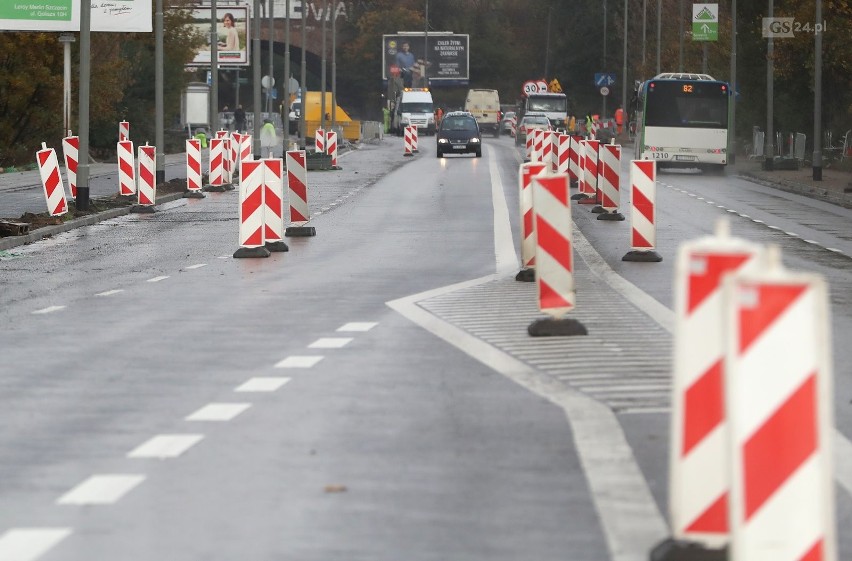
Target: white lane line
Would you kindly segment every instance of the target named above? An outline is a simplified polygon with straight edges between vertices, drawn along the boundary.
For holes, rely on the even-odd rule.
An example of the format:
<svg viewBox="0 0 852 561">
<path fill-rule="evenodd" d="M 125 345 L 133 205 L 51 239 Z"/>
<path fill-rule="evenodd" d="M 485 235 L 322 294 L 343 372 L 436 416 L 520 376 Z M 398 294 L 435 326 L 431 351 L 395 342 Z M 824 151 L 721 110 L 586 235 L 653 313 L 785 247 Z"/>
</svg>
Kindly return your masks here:
<svg viewBox="0 0 852 561">
<path fill-rule="evenodd" d="M 813 240 L 804 239 L 803 241 L 808 244 L 820 246 L 821 245 L 820 242 Z"/>
<path fill-rule="evenodd" d="M 338 328 L 336 331 L 341 332 L 364 332 L 368 331 L 377 325 L 377 322 L 349 322 Z"/>
<path fill-rule="evenodd" d="M 275 364 L 274 368 L 311 368 L 324 358 L 323 356 L 289 356 Z"/>
<path fill-rule="evenodd" d="M 159 282 L 161 281 L 169 278 L 169 276 L 158 276 L 147 280 L 146 282 L 152 283 Z"/>
<path fill-rule="evenodd" d="M 290 378 L 284 377 L 252 377 L 234 390 L 236 392 L 274 392 L 290 381 Z"/>
<path fill-rule="evenodd" d="M 353 338 L 332 338 L 321 338 L 308 345 L 308 348 L 325 348 L 323 349 L 341 348 L 345 346 L 353 340 Z"/>
<path fill-rule="evenodd" d="M 229 255 L 221 255 L 223 256 L 218 256 L 217 259 L 230 259 L 233 257 Z"/>
<path fill-rule="evenodd" d="M 496 158 L 492 158 L 490 146 L 486 153 L 488 160 L 491 183 L 493 217 L 494 244 L 496 273 L 504 274 L 516 271 L 519 267 L 520 263 L 515 247 L 509 217 L 509 213 L 499 169 L 496 162 Z"/>
<path fill-rule="evenodd" d="M 95 294 L 95 296 L 109 296 L 123 292 L 124 292 L 124 289 L 114 289 L 110 290 Z"/>
<path fill-rule="evenodd" d="M 207 264 L 205 263 L 198 263 L 200 264 L 196 264 L 189 266 L 188 266 L 183 270 L 189 270 L 198 269 L 207 266 Z"/>
<path fill-rule="evenodd" d="M 785 231 L 784 233 L 789 236 L 797 238 L 799 237 L 799 235 L 793 232 Z"/>
<path fill-rule="evenodd" d="M 63 304 L 58 306 L 51 306 L 31 312 L 31 314 L 46 314 L 61 310 L 67 308 Z"/>
<path fill-rule="evenodd" d="M 841 254 L 843 254 L 843 251 L 839 249 L 835 248 L 825 248 L 829 251 Z"/>
<path fill-rule="evenodd" d="M 765 222 L 761 220 L 757 219 L 752 219 L 753 222 L 759 224 L 765 224 Z"/>
<path fill-rule="evenodd" d="M 57 500 L 57 504 L 70 505 L 103 505 L 115 503 L 131 490 L 143 482 L 146 476 L 138 474 L 105 474 L 92 476 L 75 487 Z"/>
<path fill-rule="evenodd" d="M 142 444 L 127 454 L 127 458 L 151 458 L 162 459 L 178 457 L 190 448 L 202 440 L 204 436 L 200 434 L 164 434 L 155 436 Z"/>
<path fill-rule="evenodd" d="M 188 421 L 211 421 L 215 422 L 232 420 L 250 407 L 251 403 L 211 403 L 199 409 L 185 418 Z"/>
<path fill-rule="evenodd" d="M 0 537 L 0 559 L 8 561 L 33 561 L 52 548 L 72 533 L 71 528 L 11 528 Z"/>
</svg>

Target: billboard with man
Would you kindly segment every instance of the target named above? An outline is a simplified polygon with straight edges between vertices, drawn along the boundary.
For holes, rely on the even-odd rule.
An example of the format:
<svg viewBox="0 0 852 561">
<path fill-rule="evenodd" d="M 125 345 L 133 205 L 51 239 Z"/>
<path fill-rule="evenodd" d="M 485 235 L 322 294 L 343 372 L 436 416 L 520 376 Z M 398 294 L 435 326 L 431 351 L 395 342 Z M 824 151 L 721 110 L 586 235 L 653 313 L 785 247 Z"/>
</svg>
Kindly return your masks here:
<svg viewBox="0 0 852 561">
<path fill-rule="evenodd" d="M 467 85 L 469 80 L 469 35 L 455 34 L 447 32 L 426 33 L 402 32 L 403 33 L 383 35 L 383 82 L 389 79 L 400 78 L 403 82 L 404 87 L 426 87 L 426 77 L 430 85 Z"/>
</svg>

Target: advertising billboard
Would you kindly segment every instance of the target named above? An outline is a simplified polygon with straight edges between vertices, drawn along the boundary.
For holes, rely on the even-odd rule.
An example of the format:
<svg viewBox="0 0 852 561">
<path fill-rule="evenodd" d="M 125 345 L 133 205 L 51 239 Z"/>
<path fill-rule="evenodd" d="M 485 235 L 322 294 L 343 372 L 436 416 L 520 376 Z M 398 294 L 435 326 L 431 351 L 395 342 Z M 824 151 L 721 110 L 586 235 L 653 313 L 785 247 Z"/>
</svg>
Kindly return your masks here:
<svg viewBox="0 0 852 561">
<path fill-rule="evenodd" d="M 0 29 L 10 31 L 80 31 L 80 22 L 81 0 L 0 0 Z M 106 32 L 152 32 L 153 28 L 152 0 L 91 0 L 91 31 Z"/>
<path fill-rule="evenodd" d="M 217 22 L 216 29 L 218 62 L 223 65 L 244 66 L 249 64 L 250 27 L 249 22 L 249 9 L 247 5 L 221 5 L 217 4 Z M 195 27 L 199 33 L 205 37 L 206 42 L 196 53 L 191 65 L 209 66 L 211 62 L 211 8 L 194 8 L 191 13 L 191 25 Z"/>
<path fill-rule="evenodd" d="M 390 78 L 401 77 L 407 86 L 410 80 L 412 87 L 424 86 L 423 76 L 424 70 L 431 85 L 467 85 L 469 81 L 469 35 L 444 32 L 429 33 L 428 37 L 422 33 L 403 33 L 383 35 L 383 73 L 382 78 L 385 82 Z"/>
</svg>

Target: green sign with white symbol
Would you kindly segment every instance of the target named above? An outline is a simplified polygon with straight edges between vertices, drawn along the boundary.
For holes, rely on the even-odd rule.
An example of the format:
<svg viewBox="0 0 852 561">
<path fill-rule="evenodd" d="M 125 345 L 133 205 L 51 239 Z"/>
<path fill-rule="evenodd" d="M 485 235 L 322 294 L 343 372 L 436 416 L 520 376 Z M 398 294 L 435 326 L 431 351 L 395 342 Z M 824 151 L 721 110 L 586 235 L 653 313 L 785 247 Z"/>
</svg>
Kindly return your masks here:
<svg viewBox="0 0 852 561">
<path fill-rule="evenodd" d="M 693 41 L 718 41 L 718 4 L 693 4 L 692 33 L 692 37 Z"/>
</svg>

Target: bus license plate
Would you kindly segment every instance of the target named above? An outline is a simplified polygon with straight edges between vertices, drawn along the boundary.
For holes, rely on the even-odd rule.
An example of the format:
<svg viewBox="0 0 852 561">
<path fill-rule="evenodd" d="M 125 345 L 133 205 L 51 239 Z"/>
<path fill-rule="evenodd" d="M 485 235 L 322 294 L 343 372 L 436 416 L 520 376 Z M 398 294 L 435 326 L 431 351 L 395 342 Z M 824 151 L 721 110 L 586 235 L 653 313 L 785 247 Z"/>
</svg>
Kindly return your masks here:
<svg viewBox="0 0 852 561">
<path fill-rule="evenodd" d="M 693 155 L 675 155 L 674 158 L 679 161 L 696 161 L 697 157 Z"/>
</svg>

